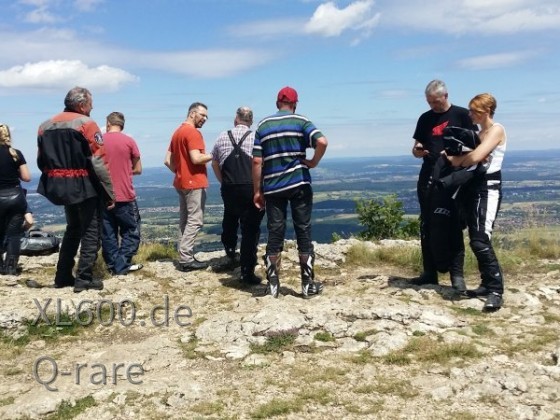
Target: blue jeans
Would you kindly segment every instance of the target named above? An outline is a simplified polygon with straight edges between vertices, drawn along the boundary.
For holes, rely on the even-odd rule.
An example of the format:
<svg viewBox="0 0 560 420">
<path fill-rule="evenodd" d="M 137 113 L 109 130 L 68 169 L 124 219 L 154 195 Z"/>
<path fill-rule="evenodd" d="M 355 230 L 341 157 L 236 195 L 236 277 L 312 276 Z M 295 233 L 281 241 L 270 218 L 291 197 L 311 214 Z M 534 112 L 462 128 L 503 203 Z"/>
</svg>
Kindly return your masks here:
<svg viewBox="0 0 560 420">
<path fill-rule="evenodd" d="M 291 212 L 293 224 L 296 235 L 299 254 L 313 254 L 314 249 L 311 238 L 311 215 L 313 203 L 313 194 L 311 185 L 307 184 L 284 191 L 266 195 L 265 199 L 267 218 L 268 239 L 266 250 L 266 255 L 275 255 L 282 252 L 286 226 L 287 210 L 288 201 L 290 204 Z"/>
<path fill-rule="evenodd" d="M 140 243 L 140 216 L 136 200 L 129 202 L 117 202 L 114 208 L 110 210 L 104 209 L 103 213 L 102 234 L 102 254 L 107 266 L 109 270 L 115 274 L 123 274 L 127 273 L 131 264 L 132 257 L 137 253 Z"/>
</svg>

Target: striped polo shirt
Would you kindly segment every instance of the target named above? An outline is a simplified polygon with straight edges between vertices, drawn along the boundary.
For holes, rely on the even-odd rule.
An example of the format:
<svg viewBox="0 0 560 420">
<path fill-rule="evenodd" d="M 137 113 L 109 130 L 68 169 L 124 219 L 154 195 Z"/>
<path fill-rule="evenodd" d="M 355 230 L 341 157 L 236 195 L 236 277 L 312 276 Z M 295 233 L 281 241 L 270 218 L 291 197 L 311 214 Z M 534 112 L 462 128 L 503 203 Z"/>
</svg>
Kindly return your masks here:
<svg viewBox="0 0 560 420">
<path fill-rule="evenodd" d="M 311 183 L 310 170 L 299 161 L 306 158 L 306 148 L 316 148 L 317 139 L 324 136 L 309 119 L 303 116 L 286 111 L 280 111 L 275 114 L 264 119 L 259 123 L 256 131 L 253 152 L 253 157 L 261 157 L 263 161 L 262 177 L 263 181 L 263 191 L 265 195 L 284 191 L 302 185 Z"/>
</svg>

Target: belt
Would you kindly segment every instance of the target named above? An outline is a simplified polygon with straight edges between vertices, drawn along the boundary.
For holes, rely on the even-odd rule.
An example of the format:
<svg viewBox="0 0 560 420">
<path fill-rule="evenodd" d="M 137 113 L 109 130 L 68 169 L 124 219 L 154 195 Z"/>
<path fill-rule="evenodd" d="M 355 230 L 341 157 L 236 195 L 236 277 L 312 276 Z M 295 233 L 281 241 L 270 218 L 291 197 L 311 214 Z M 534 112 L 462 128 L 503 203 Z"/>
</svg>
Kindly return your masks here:
<svg viewBox="0 0 560 420">
<path fill-rule="evenodd" d="M 89 176 L 89 172 L 85 169 L 53 169 L 45 171 L 48 177 L 59 178 L 70 178 L 85 177 Z"/>
</svg>

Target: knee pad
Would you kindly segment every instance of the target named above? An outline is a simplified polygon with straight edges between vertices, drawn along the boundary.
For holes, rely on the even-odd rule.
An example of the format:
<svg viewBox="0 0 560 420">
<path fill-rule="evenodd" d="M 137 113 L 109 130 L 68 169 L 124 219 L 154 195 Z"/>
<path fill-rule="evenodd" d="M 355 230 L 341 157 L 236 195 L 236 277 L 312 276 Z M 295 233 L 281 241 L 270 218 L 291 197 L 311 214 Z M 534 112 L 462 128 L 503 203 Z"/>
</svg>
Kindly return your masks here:
<svg viewBox="0 0 560 420">
<path fill-rule="evenodd" d="M 480 253 L 482 253 L 490 249 L 490 246 L 488 242 L 480 239 L 475 239 L 470 241 L 470 245 L 471 249 L 475 254 Z"/>
</svg>

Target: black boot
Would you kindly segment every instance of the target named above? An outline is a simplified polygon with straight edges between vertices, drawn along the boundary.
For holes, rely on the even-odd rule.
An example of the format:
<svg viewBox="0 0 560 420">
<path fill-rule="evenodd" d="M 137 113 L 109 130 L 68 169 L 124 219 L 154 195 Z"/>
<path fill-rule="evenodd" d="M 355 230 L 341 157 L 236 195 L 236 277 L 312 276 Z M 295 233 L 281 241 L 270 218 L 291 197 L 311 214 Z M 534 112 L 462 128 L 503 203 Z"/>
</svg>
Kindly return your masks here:
<svg viewBox="0 0 560 420">
<path fill-rule="evenodd" d="M 18 275 L 18 263 L 19 257 L 11 255 L 7 255 L 6 257 L 5 266 L 4 270 L 6 275 Z"/>
<path fill-rule="evenodd" d="M 268 282 L 267 293 L 277 299 L 279 295 L 279 277 L 278 275 L 280 263 L 280 254 L 266 254 L 264 258 L 266 270 L 266 275 Z"/>
<path fill-rule="evenodd" d="M 431 285 L 429 284 L 437 285 L 438 283 L 438 276 L 437 272 L 428 271 L 424 271 L 420 276 L 412 279 L 410 281 L 411 284 L 420 286 L 423 285 Z"/>
<path fill-rule="evenodd" d="M 318 295 L 322 293 L 324 287 L 322 283 L 314 281 L 314 254 L 299 254 L 300 267 L 301 271 L 302 289 L 302 297 L 305 299 L 309 299 Z"/>
<path fill-rule="evenodd" d="M 254 274 L 254 267 L 241 267 L 241 277 L 240 279 L 241 283 L 249 285 L 256 285 L 261 283 L 262 279 Z"/>
<path fill-rule="evenodd" d="M 451 284 L 454 289 L 458 292 L 461 293 L 465 293 L 466 291 L 466 285 L 463 277 L 462 276 L 454 275 L 450 275 Z"/>
<path fill-rule="evenodd" d="M 5 270 L 4 259 L 3 252 L 1 252 L 0 255 L 0 275 L 4 275 L 5 274 Z"/>
</svg>

